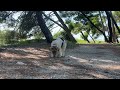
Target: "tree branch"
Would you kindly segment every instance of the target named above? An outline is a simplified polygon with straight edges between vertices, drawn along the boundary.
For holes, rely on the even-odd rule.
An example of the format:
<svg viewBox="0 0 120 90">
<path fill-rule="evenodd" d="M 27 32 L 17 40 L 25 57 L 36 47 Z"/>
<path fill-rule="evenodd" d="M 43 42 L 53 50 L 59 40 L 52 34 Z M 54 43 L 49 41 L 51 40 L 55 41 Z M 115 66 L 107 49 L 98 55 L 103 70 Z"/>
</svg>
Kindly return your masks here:
<svg viewBox="0 0 120 90">
<path fill-rule="evenodd" d="M 42 13 L 45 17 L 49 19 L 62 28 L 63 28 L 63 26 L 55 21 L 49 17 L 44 13 Z"/>
</svg>

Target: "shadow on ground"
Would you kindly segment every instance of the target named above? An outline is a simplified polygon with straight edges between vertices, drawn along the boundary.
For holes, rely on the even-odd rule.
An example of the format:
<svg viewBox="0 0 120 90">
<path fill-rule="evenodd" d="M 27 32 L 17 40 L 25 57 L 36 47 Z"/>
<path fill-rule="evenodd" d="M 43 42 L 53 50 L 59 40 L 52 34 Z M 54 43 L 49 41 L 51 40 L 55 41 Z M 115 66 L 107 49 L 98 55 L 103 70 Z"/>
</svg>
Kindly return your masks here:
<svg viewBox="0 0 120 90">
<path fill-rule="evenodd" d="M 120 57 L 115 54 L 112 50 L 113 49 L 105 48 L 105 47 L 109 45 L 80 45 L 76 47 L 73 49 L 67 49 L 66 53 L 66 57 L 62 58 L 49 58 L 49 45 L 45 44 L 32 44 L 28 46 L 8 47 L 3 48 L 2 52 L 0 54 L 1 58 L 0 63 L 0 78 L 3 79 L 8 79 L 6 78 L 13 79 L 105 79 L 120 78 L 120 64 L 119 59 Z"/>
</svg>

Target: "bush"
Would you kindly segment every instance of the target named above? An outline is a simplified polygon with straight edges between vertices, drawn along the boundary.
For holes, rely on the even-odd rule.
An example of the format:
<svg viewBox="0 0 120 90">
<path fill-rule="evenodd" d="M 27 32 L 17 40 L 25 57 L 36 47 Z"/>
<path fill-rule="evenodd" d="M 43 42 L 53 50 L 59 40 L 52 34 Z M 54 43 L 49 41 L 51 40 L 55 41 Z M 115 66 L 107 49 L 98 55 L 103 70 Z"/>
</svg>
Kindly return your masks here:
<svg viewBox="0 0 120 90">
<path fill-rule="evenodd" d="M 15 39 L 15 31 L 5 30 L 0 30 L 0 43 L 1 45 L 14 43 L 18 41 Z"/>
<path fill-rule="evenodd" d="M 39 32 L 35 34 L 34 37 L 35 39 L 40 40 L 38 39 L 43 39 L 44 37 L 43 33 L 41 32 Z"/>
</svg>

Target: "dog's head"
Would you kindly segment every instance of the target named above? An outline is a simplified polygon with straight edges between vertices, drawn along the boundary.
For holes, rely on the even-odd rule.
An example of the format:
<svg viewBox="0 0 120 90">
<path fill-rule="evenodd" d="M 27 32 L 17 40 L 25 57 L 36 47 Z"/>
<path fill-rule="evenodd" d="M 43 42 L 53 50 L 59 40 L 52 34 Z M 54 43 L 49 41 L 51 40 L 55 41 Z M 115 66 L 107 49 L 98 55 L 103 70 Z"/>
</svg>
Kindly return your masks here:
<svg viewBox="0 0 120 90">
<path fill-rule="evenodd" d="M 60 50 L 59 49 L 57 46 L 52 46 L 51 45 L 50 50 L 53 54 L 55 58 L 56 53 Z"/>
</svg>

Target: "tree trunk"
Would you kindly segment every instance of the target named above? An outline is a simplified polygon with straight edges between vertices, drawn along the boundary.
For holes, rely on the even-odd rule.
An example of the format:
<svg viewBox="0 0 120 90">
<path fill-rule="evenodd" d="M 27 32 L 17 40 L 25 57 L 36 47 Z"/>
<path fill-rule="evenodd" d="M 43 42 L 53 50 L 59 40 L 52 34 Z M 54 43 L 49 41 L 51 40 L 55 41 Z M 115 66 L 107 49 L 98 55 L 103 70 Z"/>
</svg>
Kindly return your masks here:
<svg viewBox="0 0 120 90">
<path fill-rule="evenodd" d="M 93 41 L 95 44 L 95 41 L 91 35 L 89 35 Z"/>
<path fill-rule="evenodd" d="M 102 19 L 105 20 L 105 27 L 107 28 L 105 28 L 109 35 L 109 30 L 108 25 L 106 21 L 107 21 L 106 18 L 104 18 Z M 102 14 L 105 12 L 103 11 L 100 12 L 104 12 L 100 14 L 103 15 L 105 17 L 106 17 L 105 14 Z"/>
<path fill-rule="evenodd" d="M 71 33 L 71 32 L 65 24 L 63 20 L 61 18 L 56 11 L 53 11 L 56 16 L 61 24 L 62 24 L 63 27 L 70 39 L 72 41 L 76 43 L 77 42 Z"/>
<path fill-rule="evenodd" d="M 110 13 L 109 15 L 107 11 L 105 11 L 107 16 L 108 21 L 109 33 L 110 33 L 109 36 L 109 42 L 112 42 L 113 44 L 112 40 L 113 36 L 112 38 L 113 35 L 111 23 Z"/>
<path fill-rule="evenodd" d="M 101 30 L 96 26 L 94 24 L 84 13 L 83 11 L 80 11 L 82 14 L 91 24 L 92 25 L 99 31 L 103 34 L 104 37 L 106 42 L 110 42 L 109 41 L 107 38 L 107 37 L 103 31 Z"/>
<path fill-rule="evenodd" d="M 108 12 L 107 10 L 106 13 L 107 11 L 110 16 L 117 29 L 120 35 L 120 30 L 114 18 L 113 17 L 112 13 Z"/>
<path fill-rule="evenodd" d="M 103 30 L 104 34 L 106 30 L 107 31 L 104 25 L 103 21 L 100 10 L 99 13 L 100 16 L 101 22 L 103 28 L 102 32 Z M 106 41 L 105 40 L 105 42 L 106 42 Z"/>
<path fill-rule="evenodd" d="M 47 18 L 52 21 L 59 26 L 64 29 L 62 25 L 58 23 L 56 22 L 58 21 L 55 21 L 48 16 L 44 13 L 42 14 Z"/>
<path fill-rule="evenodd" d="M 45 22 L 42 16 L 42 11 L 36 11 L 36 16 L 38 23 L 39 27 L 40 25 L 41 30 L 43 33 L 47 41 L 47 43 L 51 43 L 53 39 L 52 35 L 45 23 Z"/>
<path fill-rule="evenodd" d="M 84 35 L 82 31 L 80 31 L 82 35 L 84 38 L 84 40 L 88 42 L 89 44 L 90 42 Z"/>
<path fill-rule="evenodd" d="M 113 43 L 116 43 L 117 41 L 115 30 L 114 24 L 112 20 L 112 26 L 113 38 Z"/>
<path fill-rule="evenodd" d="M 90 36 L 94 43 L 95 43 L 95 41 L 93 37 L 87 32 L 89 36 Z"/>
<path fill-rule="evenodd" d="M 112 19 L 112 26 L 113 38 L 113 43 L 118 43 L 120 41 L 117 40 L 117 36 L 115 30 L 115 26 L 114 25 L 116 24 L 114 24 Z M 111 16 L 112 14 L 112 12 L 110 11 Z"/>
<path fill-rule="evenodd" d="M 106 30 L 104 25 L 103 22 L 100 10 L 99 12 L 100 18 L 101 19 L 101 23 L 103 27 L 103 31 L 105 32 Z"/>
</svg>

